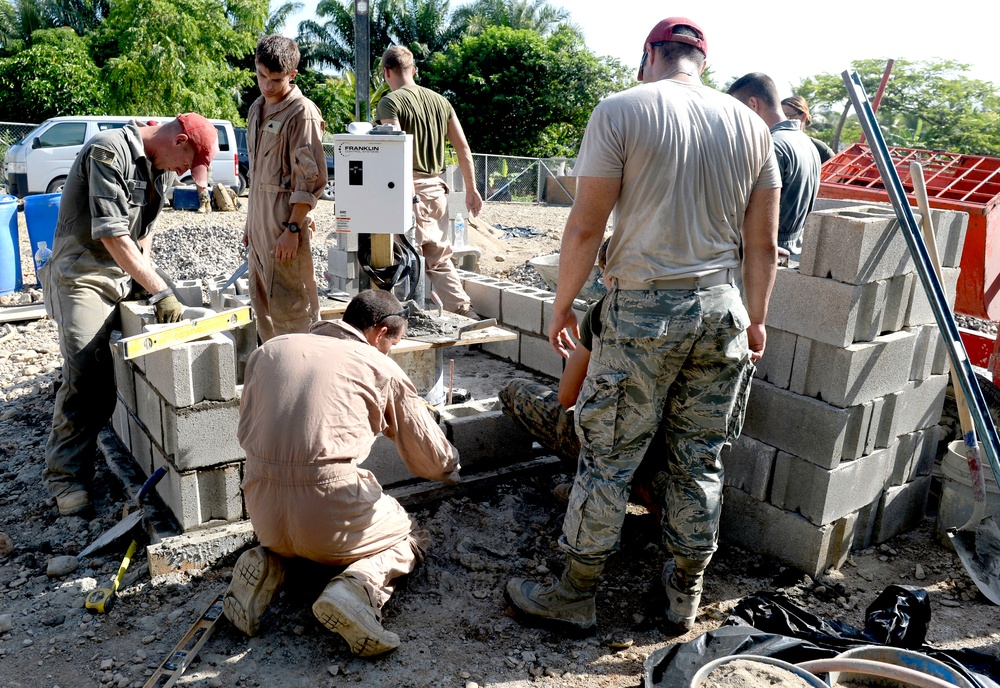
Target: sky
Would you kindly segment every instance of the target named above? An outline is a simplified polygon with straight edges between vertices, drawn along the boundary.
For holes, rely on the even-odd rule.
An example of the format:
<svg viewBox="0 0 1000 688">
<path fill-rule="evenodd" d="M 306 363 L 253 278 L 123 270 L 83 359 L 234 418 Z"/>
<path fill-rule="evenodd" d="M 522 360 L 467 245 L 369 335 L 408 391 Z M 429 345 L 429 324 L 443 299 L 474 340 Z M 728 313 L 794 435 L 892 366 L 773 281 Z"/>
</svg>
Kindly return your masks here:
<svg viewBox="0 0 1000 688">
<path fill-rule="evenodd" d="M 637 67 L 646 35 L 657 22 L 667 16 L 686 16 L 701 25 L 708 42 L 708 60 L 720 85 L 751 71 L 761 71 L 773 77 L 782 97 L 792 94 L 793 87 L 806 77 L 822 73 L 841 74 L 853 60 L 870 58 L 920 61 L 938 58 L 953 59 L 971 66 L 966 76 L 990 81 L 1000 87 L 1000 2 L 959 0 L 942 6 L 919 2 L 818 3 L 752 2 L 745 0 L 679 0 L 663 3 L 647 0 L 550 0 L 551 4 L 570 10 L 571 20 L 581 28 L 588 47 L 597 54 L 615 56 L 627 65 Z M 286 25 L 285 34 L 294 37 L 299 20 L 314 17 L 316 0 L 305 0 L 306 9 Z M 467 3 L 463 0 L 452 0 L 452 9 Z"/>
</svg>

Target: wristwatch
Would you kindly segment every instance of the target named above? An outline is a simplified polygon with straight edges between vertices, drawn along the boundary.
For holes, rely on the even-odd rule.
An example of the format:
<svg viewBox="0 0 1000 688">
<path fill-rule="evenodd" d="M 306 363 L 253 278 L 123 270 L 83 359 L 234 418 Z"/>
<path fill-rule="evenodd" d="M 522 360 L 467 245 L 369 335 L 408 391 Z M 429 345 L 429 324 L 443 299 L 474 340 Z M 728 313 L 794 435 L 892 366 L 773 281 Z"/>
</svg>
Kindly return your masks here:
<svg viewBox="0 0 1000 688">
<path fill-rule="evenodd" d="M 282 222 L 282 225 L 287 228 L 290 233 L 300 233 L 300 227 L 297 223 L 287 222 Z"/>
</svg>

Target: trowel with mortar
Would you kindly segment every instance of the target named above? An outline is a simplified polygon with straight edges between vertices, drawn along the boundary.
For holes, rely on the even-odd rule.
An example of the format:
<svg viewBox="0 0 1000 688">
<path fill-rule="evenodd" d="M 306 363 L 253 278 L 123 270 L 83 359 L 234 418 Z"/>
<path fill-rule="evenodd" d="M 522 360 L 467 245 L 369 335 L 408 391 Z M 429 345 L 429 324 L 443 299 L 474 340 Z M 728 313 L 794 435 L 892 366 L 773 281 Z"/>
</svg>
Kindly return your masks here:
<svg viewBox="0 0 1000 688">
<path fill-rule="evenodd" d="M 466 317 L 443 311 L 440 305 L 436 312 L 432 310 L 423 310 L 413 301 L 407 301 L 405 305 L 409 312 L 408 321 L 407 338 L 418 341 L 435 344 L 439 344 L 457 342 L 467 333 L 494 326 L 498 323 L 495 318 L 477 321 Z"/>
</svg>

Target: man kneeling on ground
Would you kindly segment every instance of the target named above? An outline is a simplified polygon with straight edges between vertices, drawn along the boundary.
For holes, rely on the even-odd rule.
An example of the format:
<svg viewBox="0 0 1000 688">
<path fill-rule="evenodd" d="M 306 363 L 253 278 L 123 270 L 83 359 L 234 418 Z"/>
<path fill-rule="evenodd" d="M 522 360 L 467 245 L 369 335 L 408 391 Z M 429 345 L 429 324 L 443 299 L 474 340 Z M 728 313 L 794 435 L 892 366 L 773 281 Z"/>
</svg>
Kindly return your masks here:
<svg viewBox="0 0 1000 688">
<path fill-rule="evenodd" d="M 371 657 L 397 648 L 401 640 L 381 626 L 381 609 L 393 592 L 395 579 L 412 572 L 422 558 L 427 539 L 396 500 L 384 493 L 374 475 L 356 464 L 366 456 L 379 432 L 394 440 L 407 469 L 419 477 L 446 482 L 459 481 L 459 457 L 406 375 L 386 354 L 405 335 L 407 312 L 389 291 L 364 291 L 351 300 L 341 321 L 322 321 L 312 324 L 309 334 L 288 334 L 269 340 L 248 359 L 237 438 L 247 455 L 243 486 L 247 509 L 261 546 L 245 552 L 237 562 L 223 602 L 224 613 L 233 624 L 251 637 L 258 632 L 261 617 L 284 579 L 284 558 L 301 558 L 345 569 L 332 579 L 311 609 L 325 627 L 342 636 L 354 654 Z"/>
</svg>

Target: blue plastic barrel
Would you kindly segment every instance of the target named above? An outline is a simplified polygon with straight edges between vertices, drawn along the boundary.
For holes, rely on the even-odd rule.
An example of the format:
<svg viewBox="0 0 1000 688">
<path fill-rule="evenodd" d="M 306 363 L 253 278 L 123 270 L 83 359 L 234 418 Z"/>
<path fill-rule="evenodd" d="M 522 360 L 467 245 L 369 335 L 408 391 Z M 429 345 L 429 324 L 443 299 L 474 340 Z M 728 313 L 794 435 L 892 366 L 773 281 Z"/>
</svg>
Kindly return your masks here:
<svg viewBox="0 0 1000 688">
<path fill-rule="evenodd" d="M 40 242 L 45 242 L 49 249 L 53 248 L 55 229 L 58 217 L 61 193 L 27 196 L 24 200 L 24 211 L 28 234 L 31 245 L 32 258 L 38 250 Z M 36 274 L 39 266 L 35 265 Z"/>
<path fill-rule="evenodd" d="M 0 295 L 8 294 L 21 289 L 22 284 L 17 211 L 17 197 L 3 193 L 0 197 Z"/>
</svg>

